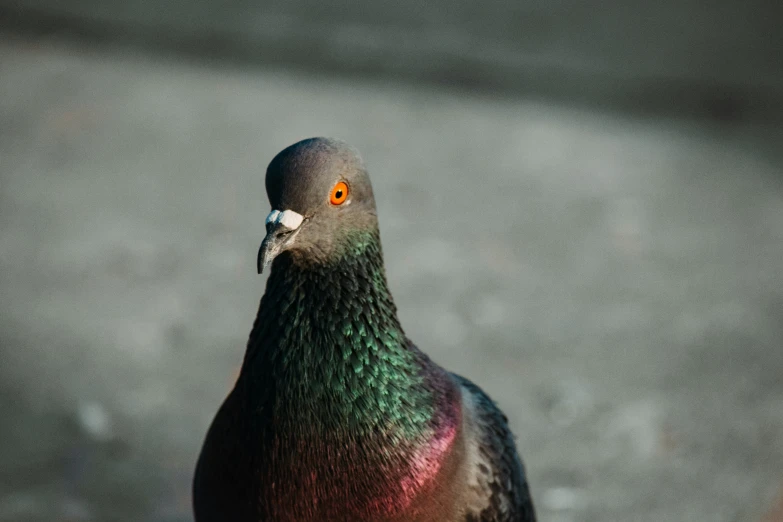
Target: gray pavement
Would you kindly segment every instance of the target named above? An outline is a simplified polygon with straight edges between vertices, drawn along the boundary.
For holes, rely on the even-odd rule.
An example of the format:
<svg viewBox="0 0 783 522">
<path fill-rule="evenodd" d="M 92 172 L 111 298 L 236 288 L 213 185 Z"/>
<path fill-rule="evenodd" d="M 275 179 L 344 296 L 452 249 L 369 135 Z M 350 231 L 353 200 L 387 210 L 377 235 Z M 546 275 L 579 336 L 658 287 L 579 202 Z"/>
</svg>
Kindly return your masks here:
<svg viewBox="0 0 783 522">
<path fill-rule="evenodd" d="M 162 3 L 150 0 L 0 0 L 0 27 L 35 34 L 67 34 L 92 40 L 98 39 L 216 59 L 341 73 L 364 77 L 404 78 L 409 81 L 553 100 L 645 113 L 707 116 L 719 119 L 783 122 L 783 30 L 783 4 L 778 0 L 655 0 L 522 0 L 448 0 L 377 2 L 322 0 L 251 1 L 175 0 Z"/>
<path fill-rule="evenodd" d="M 495 397 L 508 414 L 525 457 L 542 521 L 757 522 L 770 510 L 783 485 L 783 165 L 779 127 L 634 117 L 373 80 L 214 64 L 4 35 L 0 48 L 0 521 L 190 521 L 189 484 L 195 458 L 209 421 L 232 384 L 265 280 L 255 274 L 254 259 L 267 210 L 262 171 L 274 152 L 312 134 L 342 137 L 363 151 L 376 188 L 389 278 L 408 334 L 442 365 L 471 377 Z"/>
</svg>

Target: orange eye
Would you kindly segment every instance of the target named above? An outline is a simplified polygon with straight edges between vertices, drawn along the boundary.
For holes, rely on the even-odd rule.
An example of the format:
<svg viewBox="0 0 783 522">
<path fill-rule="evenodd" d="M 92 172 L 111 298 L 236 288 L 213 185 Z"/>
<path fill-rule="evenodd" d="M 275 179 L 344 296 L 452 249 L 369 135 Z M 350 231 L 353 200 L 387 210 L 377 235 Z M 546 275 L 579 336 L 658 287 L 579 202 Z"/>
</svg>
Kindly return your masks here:
<svg viewBox="0 0 783 522">
<path fill-rule="evenodd" d="M 330 202 L 335 205 L 340 205 L 346 201 L 348 194 L 348 185 L 344 182 L 341 181 L 336 184 L 332 190 L 330 198 Z"/>
</svg>

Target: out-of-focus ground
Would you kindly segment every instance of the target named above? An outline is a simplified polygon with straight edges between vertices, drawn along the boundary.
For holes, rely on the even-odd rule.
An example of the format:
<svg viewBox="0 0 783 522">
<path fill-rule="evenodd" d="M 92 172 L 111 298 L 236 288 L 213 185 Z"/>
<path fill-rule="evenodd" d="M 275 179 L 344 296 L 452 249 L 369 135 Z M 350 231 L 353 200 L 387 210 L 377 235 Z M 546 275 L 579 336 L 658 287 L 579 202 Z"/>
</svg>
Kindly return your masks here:
<svg viewBox="0 0 783 522">
<path fill-rule="evenodd" d="M 707 116 L 720 119 L 753 119 L 783 123 L 783 30 L 783 2 L 776 0 L 655 0 L 523 0 L 449 0 L 373 2 L 358 0 L 233 0 L 229 2 L 210 0 L 0 0 L 0 27 L 35 34 L 66 34 L 86 39 L 130 43 L 134 46 L 261 65 L 373 77 L 401 78 L 421 84 L 458 86 L 463 89 L 504 93 L 644 113 Z"/>
<path fill-rule="evenodd" d="M 190 521 L 189 486 L 194 462 L 209 421 L 231 386 L 264 284 L 253 267 L 268 207 L 263 186 L 264 167 L 278 150 L 302 138 L 320 134 L 344 138 L 362 151 L 373 176 L 390 283 L 408 334 L 439 363 L 480 383 L 508 414 L 525 459 L 542 522 L 610 521 L 779 522 L 783 477 L 783 161 L 780 128 L 764 121 L 685 120 L 633 115 L 355 76 L 342 77 L 278 68 L 254 68 L 141 53 L 133 48 L 91 46 L 47 38 L 1 34 L 0 48 L 0 521 Z"/>
</svg>

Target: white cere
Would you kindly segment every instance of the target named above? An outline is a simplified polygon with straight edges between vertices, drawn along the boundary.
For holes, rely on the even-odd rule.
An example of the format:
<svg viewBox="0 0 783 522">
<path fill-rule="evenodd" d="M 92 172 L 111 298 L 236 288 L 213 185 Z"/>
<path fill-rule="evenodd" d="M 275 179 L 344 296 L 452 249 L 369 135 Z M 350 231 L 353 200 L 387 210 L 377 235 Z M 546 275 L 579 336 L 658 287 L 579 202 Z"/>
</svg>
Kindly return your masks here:
<svg viewBox="0 0 783 522">
<path fill-rule="evenodd" d="M 266 224 L 274 223 L 275 224 L 279 224 L 289 230 L 295 230 L 300 226 L 304 219 L 303 215 L 291 210 L 285 210 L 281 212 L 277 210 L 273 210 L 266 218 Z"/>
</svg>

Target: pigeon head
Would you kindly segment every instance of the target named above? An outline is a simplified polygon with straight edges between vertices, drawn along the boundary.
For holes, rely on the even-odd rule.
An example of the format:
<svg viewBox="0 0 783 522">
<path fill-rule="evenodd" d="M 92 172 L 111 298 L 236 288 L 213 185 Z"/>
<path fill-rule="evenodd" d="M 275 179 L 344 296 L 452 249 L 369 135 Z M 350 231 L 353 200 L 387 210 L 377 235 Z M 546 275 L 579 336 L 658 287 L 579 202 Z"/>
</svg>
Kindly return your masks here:
<svg viewBox="0 0 783 522">
<path fill-rule="evenodd" d="M 348 247 L 357 233 L 377 231 L 377 215 L 371 184 L 362 160 L 357 151 L 342 141 L 326 138 L 311 138 L 296 143 L 279 152 L 268 166 L 265 181 L 268 198 L 272 209 L 266 219 L 266 235 L 258 253 L 258 270 L 259 274 L 279 253 L 288 252 L 296 259 L 313 263 L 326 263 L 336 258 Z"/>
</svg>

